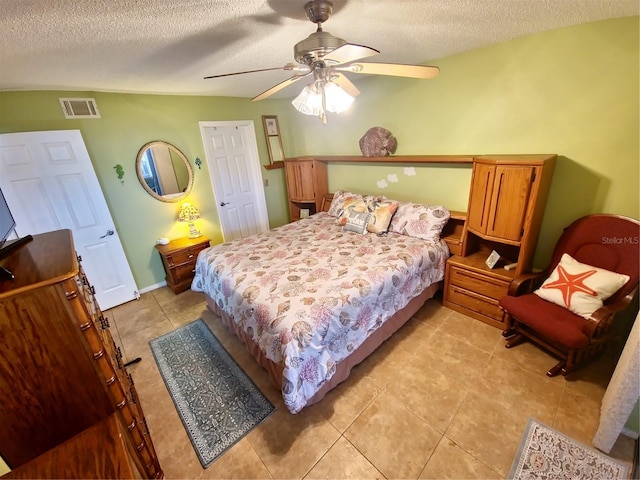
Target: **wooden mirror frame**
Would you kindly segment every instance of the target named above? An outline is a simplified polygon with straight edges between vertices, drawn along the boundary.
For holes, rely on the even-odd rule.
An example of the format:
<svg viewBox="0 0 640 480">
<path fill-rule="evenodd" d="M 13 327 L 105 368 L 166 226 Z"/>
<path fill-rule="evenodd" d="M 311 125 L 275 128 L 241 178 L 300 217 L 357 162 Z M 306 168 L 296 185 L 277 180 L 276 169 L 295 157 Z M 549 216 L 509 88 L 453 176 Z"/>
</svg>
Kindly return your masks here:
<svg viewBox="0 0 640 480">
<path fill-rule="evenodd" d="M 138 153 L 136 160 L 136 172 L 140 183 L 147 193 L 148 193 L 154 198 L 162 202 L 173 203 L 181 201 L 188 196 L 192 189 L 194 180 L 194 173 L 192 167 L 184 154 L 175 146 L 167 142 L 157 140 L 149 142 L 142 146 Z M 174 171 L 176 164 L 173 162 L 181 162 L 177 166 L 184 164 L 188 178 L 186 186 L 179 192 L 165 195 L 161 195 L 154 190 L 147 182 L 148 175 L 145 175 L 145 167 L 143 167 L 143 162 L 148 150 L 153 147 L 165 147 L 168 149 Z M 176 174 L 176 182 L 179 186 L 180 184 Z"/>
<path fill-rule="evenodd" d="M 284 153 L 277 116 L 263 115 L 262 119 L 268 152 L 269 158 L 269 165 L 264 165 L 264 168 L 268 170 L 284 167 Z"/>
</svg>

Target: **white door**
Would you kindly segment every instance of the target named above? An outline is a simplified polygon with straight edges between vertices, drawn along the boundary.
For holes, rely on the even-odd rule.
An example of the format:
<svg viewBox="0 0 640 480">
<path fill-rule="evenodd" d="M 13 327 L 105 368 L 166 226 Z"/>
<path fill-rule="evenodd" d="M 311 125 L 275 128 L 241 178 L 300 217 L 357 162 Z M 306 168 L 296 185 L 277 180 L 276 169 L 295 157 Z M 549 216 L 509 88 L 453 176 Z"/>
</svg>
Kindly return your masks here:
<svg viewBox="0 0 640 480">
<path fill-rule="evenodd" d="M 269 224 L 261 172 L 261 165 L 258 154 L 253 121 L 239 121 L 237 122 L 199 122 L 208 166 L 215 195 L 217 208 L 225 241 L 246 237 L 269 229 Z"/>
<path fill-rule="evenodd" d="M 101 309 L 105 310 L 139 297 L 136 285 L 79 129 L 5 134 L 0 135 L 0 185 L 17 224 L 16 230 L 19 235 L 36 234 L 62 229 L 72 230 L 76 253 L 82 257 L 82 265 L 89 280 L 96 290 L 96 299 Z"/>
</svg>

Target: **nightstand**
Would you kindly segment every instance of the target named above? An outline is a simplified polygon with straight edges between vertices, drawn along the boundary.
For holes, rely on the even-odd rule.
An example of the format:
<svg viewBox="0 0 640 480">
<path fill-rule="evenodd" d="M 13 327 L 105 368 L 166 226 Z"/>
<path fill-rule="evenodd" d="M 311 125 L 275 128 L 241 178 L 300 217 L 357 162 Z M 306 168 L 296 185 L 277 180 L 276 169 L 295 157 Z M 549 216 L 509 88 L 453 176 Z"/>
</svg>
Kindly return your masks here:
<svg viewBox="0 0 640 480">
<path fill-rule="evenodd" d="M 195 266 L 198 253 L 204 249 L 210 247 L 210 240 L 205 237 L 200 237 L 192 239 L 185 237 L 173 240 L 168 245 L 156 245 L 155 247 L 159 252 L 165 269 L 167 286 L 176 294 L 180 293 L 190 288 L 195 272 Z"/>
</svg>

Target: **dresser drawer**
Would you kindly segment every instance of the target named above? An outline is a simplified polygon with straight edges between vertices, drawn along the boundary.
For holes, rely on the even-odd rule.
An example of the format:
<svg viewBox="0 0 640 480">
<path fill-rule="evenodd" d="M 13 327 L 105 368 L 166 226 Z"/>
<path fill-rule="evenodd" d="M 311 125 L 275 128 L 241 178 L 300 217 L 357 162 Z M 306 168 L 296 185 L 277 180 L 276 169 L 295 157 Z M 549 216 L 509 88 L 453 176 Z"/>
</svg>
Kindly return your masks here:
<svg viewBox="0 0 640 480">
<path fill-rule="evenodd" d="M 175 252 L 167 256 L 167 261 L 170 266 L 180 265 L 189 262 L 195 263 L 198 254 L 202 249 L 207 247 L 203 247 L 198 249 L 194 248 L 187 249 Z"/>
<path fill-rule="evenodd" d="M 497 300 L 460 287 L 454 285 L 450 285 L 447 292 L 447 298 L 449 302 L 462 308 L 463 313 L 468 313 L 472 316 L 481 316 L 493 322 L 501 322 L 503 314 L 498 304 Z"/>
<path fill-rule="evenodd" d="M 489 297 L 497 301 L 503 296 L 507 294 L 510 283 L 452 265 L 449 271 L 449 277 L 448 282 L 453 286 L 461 287 L 462 289 L 480 293 L 484 297 Z"/>
<path fill-rule="evenodd" d="M 193 260 L 187 263 L 177 266 L 172 269 L 176 283 L 186 280 L 192 280 L 195 273 L 196 263 L 194 258 Z"/>
</svg>

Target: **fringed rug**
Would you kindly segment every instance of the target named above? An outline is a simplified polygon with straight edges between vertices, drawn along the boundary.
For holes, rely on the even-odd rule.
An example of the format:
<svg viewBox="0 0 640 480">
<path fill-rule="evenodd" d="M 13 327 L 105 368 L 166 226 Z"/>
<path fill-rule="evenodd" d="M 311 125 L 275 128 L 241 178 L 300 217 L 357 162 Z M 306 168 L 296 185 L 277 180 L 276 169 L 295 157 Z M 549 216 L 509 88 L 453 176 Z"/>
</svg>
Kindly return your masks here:
<svg viewBox="0 0 640 480">
<path fill-rule="evenodd" d="M 618 461 L 594 449 L 581 444 L 550 428 L 530 418 L 524 433 L 508 478 L 518 480 L 555 480 L 559 479 L 576 480 L 589 480 L 600 479 L 604 480 L 629 479 L 629 467 Z"/>
<path fill-rule="evenodd" d="M 221 454 L 234 444 L 275 410 L 274 406 L 259 390 L 228 353 L 202 320 L 198 320 L 150 341 L 150 346 L 159 369 L 202 465 L 206 468 Z"/>
</svg>

